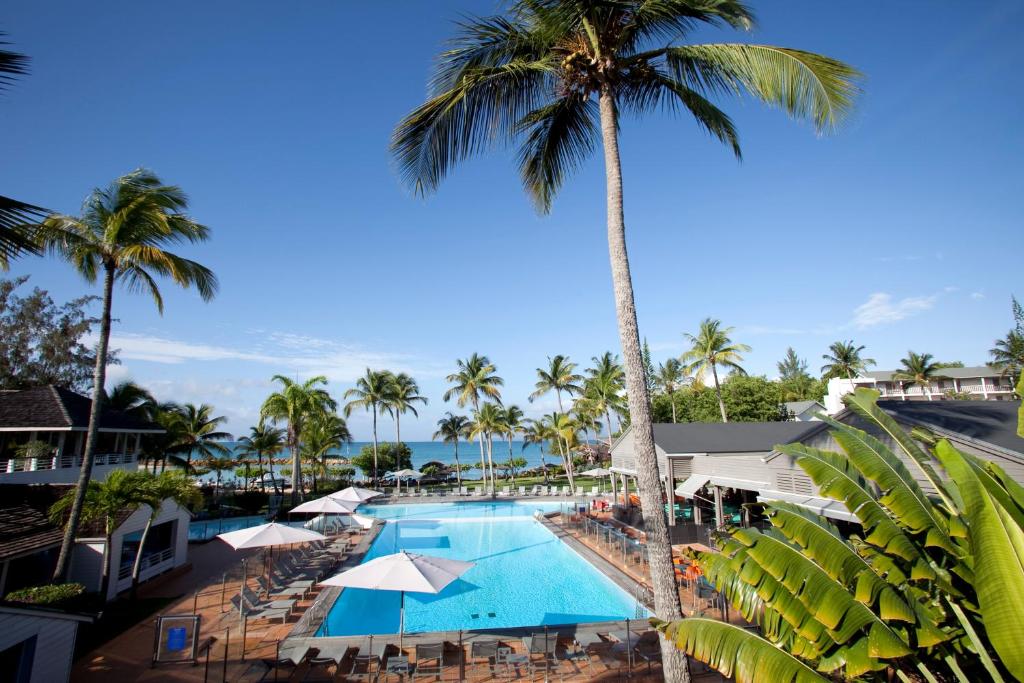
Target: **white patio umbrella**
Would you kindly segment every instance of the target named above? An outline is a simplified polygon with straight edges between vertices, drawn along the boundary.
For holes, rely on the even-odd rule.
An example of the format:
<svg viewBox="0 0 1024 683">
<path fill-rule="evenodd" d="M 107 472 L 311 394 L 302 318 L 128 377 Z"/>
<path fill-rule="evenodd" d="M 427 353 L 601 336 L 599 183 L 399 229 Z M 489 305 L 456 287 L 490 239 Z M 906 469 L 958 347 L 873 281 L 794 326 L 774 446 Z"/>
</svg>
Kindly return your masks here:
<svg viewBox="0 0 1024 683">
<path fill-rule="evenodd" d="M 585 471 L 580 474 L 583 476 L 600 477 L 604 477 L 606 476 L 610 478 L 613 474 L 610 470 L 603 468 L 598 467 Z"/>
<path fill-rule="evenodd" d="M 329 498 L 345 501 L 360 502 L 364 502 L 384 494 L 374 490 L 351 486 L 328 495 Z"/>
<path fill-rule="evenodd" d="M 400 620 L 400 649 L 402 645 L 404 626 L 404 592 L 439 593 L 448 585 L 475 565 L 475 563 L 401 551 L 395 554 L 379 557 L 328 578 L 319 583 L 323 585 L 378 590 L 400 591 L 401 595 Z"/>
<path fill-rule="evenodd" d="M 418 479 L 424 476 L 424 474 L 415 470 L 407 469 L 403 469 L 389 474 L 395 478 L 399 485 L 399 489 L 400 491 L 400 486 L 402 478 L 407 478 Z"/>
<path fill-rule="evenodd" d="M 273 522 L 262 525 L 220 534 L 215 536 L 235 549 L 256 548 L 261 547 L 265 548 L 298 543 L 326 540 L 325 536 L 320 533 Z M 268 576 L 267 587 L 271 583 Z"/>
<path fill-rule="evenodd" d="M 290 513 L 317 513 L 321 516 L 326 526 L 326 514 L 350 514 L 355 511 L 359 504 L 358 502 L 339 500 L 329 496 L 325 496 L 301 504 L 291 509 Z"/>
</svg>

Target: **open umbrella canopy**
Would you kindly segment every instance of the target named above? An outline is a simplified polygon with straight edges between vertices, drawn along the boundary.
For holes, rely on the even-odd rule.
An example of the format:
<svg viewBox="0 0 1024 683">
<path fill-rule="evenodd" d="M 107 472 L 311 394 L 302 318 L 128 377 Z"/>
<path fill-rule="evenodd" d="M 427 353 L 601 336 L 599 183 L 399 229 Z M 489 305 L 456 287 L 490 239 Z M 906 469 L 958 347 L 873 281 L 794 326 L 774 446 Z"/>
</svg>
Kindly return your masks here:
<svg viewBox="0 0 1024 683">
<path fill-rule="evenodd" d="M 291 509 L 291 512 L 298 513 L 343 514 L 348 514 L 354 511 L 358 507 L 359 502 L 340 500 L 329 496 L 325 496 L 301 504 Z"/>
<path fill-rule="evenodd" d="M 374 490 L 350 486 L 339 491 L 329 494 L 328 498 L 345 501 L 360 502 L 364 502 L 384 494 Z"/>
<path fill-rule="evenodd" d="M 437 593 L 475 565 L 475 563 L 448 559 L 402 551 L 395 554 L 379 557 L 333 576 L 319 583 L 323 585 L 380 590 L 431 593 Z"/>
<path fill-rule="evenodd" d="M 325 536 L 319 533 L 272 522 L 266 524 L 230 532 L 220 534 L 216 537 L 237 549 L 274 546 L 325 540 Z"/>
<path fill-rule="evenodd" d="M 608 476 L 612 474 L 610 470 L 603 468 L 598 467 L 579 473 L 583 476 L 595 477 L 599 477 Z"/>
<path fill-rule="evenodd" d="M 413 478 L 417 479 L 423 477 L 423 473 L 414 470 L 408 469 L 403 469 L 398 471 L 390 473 L 390 476 L 397 478 Z"/>
</svg>

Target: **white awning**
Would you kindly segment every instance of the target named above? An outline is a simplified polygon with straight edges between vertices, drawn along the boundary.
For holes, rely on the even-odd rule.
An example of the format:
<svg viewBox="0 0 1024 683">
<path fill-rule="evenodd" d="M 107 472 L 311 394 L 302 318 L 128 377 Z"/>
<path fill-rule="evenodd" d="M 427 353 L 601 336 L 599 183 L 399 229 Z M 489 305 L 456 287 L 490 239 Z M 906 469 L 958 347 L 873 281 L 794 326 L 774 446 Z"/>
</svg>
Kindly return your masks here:
<svg viewBox="0 0 1024 683">
<path fill-rule="evenodd" d="M 766 489 L 771 485 L 767 482 L 732 478 L 712 475 L 709 482 L 713 485 L 728 488 L 755 491 L 760 491 Z"/>
<path fill-rule="evenodd" d="M 845 521 L 859 521 L 846 507 L 842 502 L 831 499 L 770 490 L 760 490 L 757 498 L 758 502 L 782 501 L 791 503 L 807 509 L 822 516 Z"/>
<path fill-rule="evenodd" d="M 697 491 L 706 485 L 709 480 L 709 476 L 701 474 L 692 475 L 678 486 L 674 490 L 675 495 L 687 498 L 693 498 Z"/>
</svg>

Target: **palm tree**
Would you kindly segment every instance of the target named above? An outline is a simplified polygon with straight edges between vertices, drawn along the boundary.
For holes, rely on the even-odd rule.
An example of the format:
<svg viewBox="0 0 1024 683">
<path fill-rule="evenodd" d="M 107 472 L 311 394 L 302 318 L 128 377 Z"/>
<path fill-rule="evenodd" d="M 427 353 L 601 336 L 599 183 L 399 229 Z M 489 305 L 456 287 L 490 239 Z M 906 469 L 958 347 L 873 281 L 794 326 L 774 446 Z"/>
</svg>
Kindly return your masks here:
<svg viewBox="0 0 1024 683">
<path fill-rule="evenodd" d="M 918 354 L 912 351 L 908 351 L 908 356 L 900 360 L 902 368 L 893 373 L 892 378 L 910 385 L 916 384 L 921 387 L 928 400 L 932 400 L 930 383 L 933 381 L 947 378 L 940 372 L 946 366 L 933 360 L 933 355 L 928 353 Z"/>
<path fill-rule="evenodd" d="M 169 459 L 176 461 L 181 460 L 177 455 L 185 439 L 186 425 L 182 407 L 174 402 L 164 402 L 152 406 L 148 419 L 162 428 L 164 432 L 157 434 L 147 434 L 143 436 L 141 444 L 141 456 L 144 461 L 152 461 L 154 475 L 159 462 L 162 471 L 166 471 L 167 463 Z M 184 460 L 180 461 L 184 467 Z"/>
<path fill-rule="evenodd" d="M 152 526 L 165 502 L 169 499 L 182 508 L 198 506 L 202 501 L 202 496 L 188 476 L 181 472 L 172 471 L 164 472 L 157 476 L 150 476 L 146 482 L 149 488 L 151 497 L 147 504 L 150 508 L 151 512 L 141 536 L 132 569 L 132 579 L 131 598 L 135 599 L 140 577 L 141 566 L 145 544 Z"/>
<path fill-rule="evenodd" d="M 433 434 L 432 439 L 435 440 L 441 439 L 444 443 L 453 443 L 458 486 L 461 491 L 461 465 L 459 461 L 458 450 L 459 441 L 464 435 L 469 419 L 462 415 L 456 415 L 449 411 L 437 422 L 438 430 Z"/>
<path fill-rule="evenodd" d="M 317 473 L 322 478 L 326 478 L 328 472 L 327 458 L 331 451 L 338 449 L 344 444 L 352 442 L 352 437 L 345 420 L 333 412 L 324 412 L 313 416 L 307 424 L 303 437 L 302 454 L 313 466 L 313 492 L 317 491 Z"/>
<path fill-rule="evenodd" d="M 655 386 L 659 388 L 670 400 L 672 411 L 672 422 L 677 423 L 677 410 L 674 396 L 677 391 L 683 387 L 686 376 L 681 362 L 677 359 L 673 358 L 669 358 L 664 363 L 659 365 L 654 377 Z"/>
<path fill-rule="evenodd" d="M 864 345 L 856 346 L 852 340 L 846 341 L 837 341 L 830 345 L 828 353 L 821 357 L 828 362 L 821 369 L 823 381 L 838 377 L 844 377 L 850 380 L 866 371 L 867 367 L 876 365 L 875 359 L 864 358 L 860 355 L 866 347 Z"/>
<path fill-rule="evenodd" d="M 1016 384 L 1016 378 L 1021 375 L 1021 371 L 1024 366 L 1024 334 L 1019 333 L 1015 330 L 1010 330 L 1005 338 L 995 340 L 994 346 L 989 352 L 992 358 L 991 366 L 1001 371 L 1002 375 L 1010 378 L 1012 384 Z"/>
<path fill-rule="evenodd" d="M 578 446 L 578 436 L 579 428 L 577 423 L 568 415 L 555 412 L 544 417 L 549 433 L 554 436 L 559 448 L 564 468 L 571 490 L 575 491 L 572 457 L 572 449 Z"/>
<path fill-rule="evenodd" d="M 112 538 L 119 516 L 126 512 L 131 512 L 144 504 L 152 506 L 158 505 L 149 481 L 153 476 L 145 472 L 116 469 L 112 471 L 103 482 L 89 480 L 81 508 L 80 522 L 87 524 L 94 522 L 102 523 L 105 542 L 102 564 L 100 595 L 106 596 L 109 584 L 112 560 Z M 49 515 L 54 524 L 61 525 L 66 524 L 79 498 L 75 489 L 71 489 L 50 508 Z"/>
<path fill-rule="evenodd" d="M 39 253 L 38 245 L 32 240 L 31 225 L 44 217 L 49 212 L 45 209 L 0 195 L 0 271 L 7 270 L 10 258 L 26 253 Z M 28 73 L 29 58 L 25 55 L 0 48 L 0 92 L 4 91 L 17 77 Z M 7 45 L 6 41 L 0 40 L 0 46 Z M 0 31 L 0 38 L 7 35 Z"/>
<path fill-rule="evenodd" d="M 502 412 L 499 424 L 500 424 L 501 430 L 507 438 L 509 454 L 509 463 L 514 459 L 512 443 L 517 433 L 523 429 L 524 412 L 515 404 L 506 406 Z"/>
<path fill-rule="evenodd" d="M 344 414 L 347 419 L 355 407 L 372 412 L 373 454 L 373 479 L 376 483 L 378 476 L 377 466 L 378 456 L 377 416 L 387 403 L 391 394 L 392 374 L 388 371 L 374 371 L 367 368 L 363 377 L 356 379 L 356 386 L 345 391 L 343 398 L 355 397 L 345 405 Z"/>
<path fill-rule="evenodd" d="M 548 369 L 540 368 L 536 369 L 538 379 L 535 385 L 535 391 L 527 398 L 531 402 L 552 391 L 556 392 L 559 413 L 565 413 L 560 394 L 564 391 L 571 396 L 583 390 L 580 384 L 584 379 L 582 375 L 574 373 L 577 365 L 569 360 L 567 356 L 557 355 L 548 359 Z"/>
<path fill-rule="evenodd" d="M 215 474 L 215 484 L 213 498 L 214 502 L 218 499 L 220 490 L 222 473 L 226 471 L 233 471 L 235 467 L 239 465 L 239 460 L 231 456 L 230 452 L 226 448 L 223 454 L 211 454 L 205 457 L 202 461 L 202 465 L 204 469 Z"/>
<path fill-rule="evenodd" d="M 624 371 L 616 356 L 609 351 L 600 356 L 591 358 L 595 366 L 588 369 L 584 390 L 585 397 L 593 403 L 594 409 L 598 414 L 604 414 L 607 422 L 608 440 L 609 450 L 612 446 L 612 436 L 614 431 L 611 417 L 613 413 L 620 414 L 625 411 L 625 402 L 622 396 L 625 380 Z"/>
<path fill-rule="evenodd" d="M 204 461 L 209 461 L 218 456 L 227 456 L 231 450 L 219 442 L 232 439 L 232 435 L 217 428 L 228 420 L 223 416 L 212 417 L 213 406 L 206 404 L 197 405 L 191 404 L 183 404 L 180 409 L 182 418 L 182 430 L 180 434 L 179 441 L 174 450 L 185 453 L 186 457 L 184 464 L 186 472 L 192 472 L 192 458 L 195 453 Z"/>
<path fill-rule="evenodd" d="M 46 250 L 67 260 L 90 284 L 101 277 L 103 282 L 102 307 L 93 382 L 93 394 L 79 478 L 77 503 L 72 506 L 54 575 L 56 581 L 61 580 L 66 573 L 91 473 L 96 444 L 99 416 L 102 410 L 111 323 L 112 297 L 115 282 L 120 282 L 128 291 L 141 291 L 150 293 L 162 315 L 163 301 L 155 276 L 168 277 L 183 287 L 195 286 L 203 300 L 213 299 L 218 287 L 216 276 L 206 267 L 168 251 L 164 247 L 185 242 L 203 242 L 209 238 L 209 229 L 185 215 L 188 204 L 186 196 L 178 187 L 164 185 L 157 176 L 147 170 L 138 170 L 119 178 L 105 189 L 95 189 L 83 203 L 81 218 L 54 214 L 45 219 L 36 231 L 36 239 Z"/>
<path fill-rule="evenodd" d="M 537 444 L 540 449 L 541 466 L 543 471 L 544 482 L 546 486 L 549 481 L 547 469 L 544 454 L 544 444 L 557 438 L 552 432 L 545 420 L 527 419 L 522 432 L 523 436 L 523 445 L 520 450 L 524 450 L 530 445 Z"/>
<path fill-rule="evenodd" d="M 270 467 L 271 473 L 273 475 L 272 458 L 283 450 L 285 437 L 285 430 L 267 425 L 261 420 L 259 424 L 250 428 L 250 435 L 239 438 L 239 444 L 241 448 L 239 455 L 247 459 L 256 456 L 259 475 L 262 489 L 265 483 L 263 467 L 263 456 L 267 456 Z M 276 484 L 277 478 L 272 476 L 272 480 Z"/>
<path fill-rule="evenodd" d="M 118 411 L 143 420 L 151 420 L 158 403 L 149 391 L 129 379 L 116 384 L 109 392 L 104 392 L 104 404 L 108 409 Z"/>
<path fill-rule="evenodd" d="M 294 506 L 302 498 L 301 457 L 300 449 L 304 427 L 311 417 L 326 411 L 336 411 L 337 404 L 323 386 L 327 384 L 327 378 L 323 376 L 315 376 L 302 383 L 281 375 L 274 375 L 272 380 L 281 383 L 281 390 L 272 394 L 265 399 L 260 411 L 261 420 L 268 419 L 275 423 L 286 422 L 287 445 L 291 455 L 291 501 Z"/>
<path fill-rule="evenodd" d="M 448 375 L 446 380 L 453 385 L 442 395 L 445 403 L 454 397 L 459 407 L 472 406 L 474 414 L 479 412 L 479 402 L 481 398 L 490 399 L 500 404 L 501 400 L 500 387 L 504 385 L 504 380 L 496 374 L 496 368 L 487 357 L 474 353 L 465 360 L 457 360 L 457 372 Z M 483 438 L 481 433 L 478 437 L 481 460 L 481 467 L 485 481 L 487 477 Z"/>
<path fill-rule="evenodd" d="M 728 335 L 733 328 L 722 328 L 719 320 L 707 318 L 701 322 L 697 336 L 684 332 L 684 337 L 692 344 L 692 348 L 684 353 L 681 360 L 685 363 L 685 373 L 693 374 L 696 381 L 701 381 L 706 371 L 710 369 L 712 375 L 723 422 L 728 422 L 725 406 L 722 396 L 717 370 L 719 366 L 730 369 L 738 374 L 745 375 L 745 371 L 739 364 L 743 359 L 741 354 L 750 351 L 750 347 L 744 344 L 734 344 Z"/>
<path fill-rule="evenodd" d="M 734 123 L 706 96 L 742 91 L 814 123 L 820 131 L 836 125 L 853 106 L 856 72 L 841 62 L 809 52 L 771 46 L 739 44 L 672 44 L 703 24 L 747 30 L 753 27 L 753 15 L 741 1 L 727 0 L 711 3 L 694 0 L 622 0 L 614 3 L 585 0 L 519 0 L 505 16 L 463 20 L 457 40 L 438 60 L 428 101 L 409 114 L 394 132 L 392 147 L 406 182 L 421 193 L 434 191 L 454 164 L 499 142 L 520 142 L 519 165 L 524 185 L 540 211 L 547 212 L 562 182 L 601 144 L 605 160 L 608 239 L 619 331 L 626 368 L 631 420 L 637 440 L 640 493 L 645 509 L 658 614 L 680 615 L 666 521 L 652 511 L 662 510 L 661 493 L 626 244 L 619 142 L 620 113 L 646 113 L 660 107 L 687 110 L 702 128 L 740 153 Z M 666 650 L 665 673 L 668 681 L 684 677 L 685 661 Z"/>
<path fill-rule="evenodd" d="M 391 377 L 390 389 L 383 407 L 394 417 L 396 426 L 396 443 L 401 443 L 400 432 L 400 416 L 406 412 L 410 412 L 415 416 L 419 416 L 413 404 L 417 402 L 427 405 L 428 399 L 418 394 L 419 387 L 416 381 L 406 373 L 400 373 Z"/>
<path fill-rule="evenodd" d="M 486 402 L 479 409 L 474 411 L 472 421 L 469 426 L 471 438 L 477 438 L 481 444 L 486 443 L 486 462 L 482 461 L 482 465 L 485 482 L 490 475 L 490 486 L 493 490 L 496 485 L 496 479 L 493 462 L 493 435 L 502 431 L 504 411 L 498 403 Z"/>
</svg>

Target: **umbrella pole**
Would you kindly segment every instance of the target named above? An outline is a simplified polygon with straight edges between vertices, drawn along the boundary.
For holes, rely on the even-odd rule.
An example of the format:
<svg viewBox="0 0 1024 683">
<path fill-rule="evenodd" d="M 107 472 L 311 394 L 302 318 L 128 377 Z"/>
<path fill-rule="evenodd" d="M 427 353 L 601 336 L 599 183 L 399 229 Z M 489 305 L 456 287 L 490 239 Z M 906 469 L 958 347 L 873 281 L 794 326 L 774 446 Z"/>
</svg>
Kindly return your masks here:
<svg viewBox="0 0 1024 683">
<path fill-rule="evenodd" d="M 404 591 L 400 591 L 400 626 L 399 630 L 400 640 L 400 651 L 403 651 L 404 625 Z"/>
</svg>

